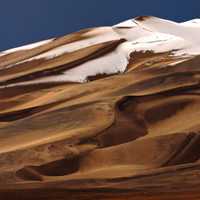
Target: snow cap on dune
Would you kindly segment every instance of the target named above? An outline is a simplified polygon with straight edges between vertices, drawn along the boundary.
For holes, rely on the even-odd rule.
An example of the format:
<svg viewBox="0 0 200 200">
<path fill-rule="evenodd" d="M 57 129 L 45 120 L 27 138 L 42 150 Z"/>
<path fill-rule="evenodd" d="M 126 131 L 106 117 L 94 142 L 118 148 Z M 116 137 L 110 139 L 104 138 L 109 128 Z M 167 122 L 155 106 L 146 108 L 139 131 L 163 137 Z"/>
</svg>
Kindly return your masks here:
<svg viewBox="0 0 200 200">
<path fill-rule="evenodd" d="M 0 51 L 0 56 L 3 55 L 5 55 L 17 52 L 18 51 L 28 50 L 33 49 L 40 46 L 44 45 L 52 41 L 54 38 L 46 40 L 45 40 L 38 42 L 37 42 L 30 44 L 19 47 L 14 48 L 1 52 Z"/>
<path fill-rule="evenodd" d="M 84 39 L 79 40 L 62 45 L 30 58 L 23 60 L 8 67 L 11 67 L 26 62 L 31 62 L 32 60 L 43 59 L 53 59 L 62 55 L 73 52 L 95 45 L 110 41 L 124 39 L 124 42 L 119 44 L 112 52 L 102 55 L 95 59 L 90 60 L 78 65 L 73 68 L 66 71 L 59 75 L 37 79 L 35 82 L 44 82 L 53 81 L 57 82 L 61 81 L 86 82 L 88 77 L 103 74 L 112 74 L 125 72 L 129 63 L 130 55 L 135 52 L 143 52 L 150 51 L 155 53 L 170 52 L 172 56 L 188 56 L 200 54 L 200 19 L 196 19 L 181 23 L 179 23 L 155 17 L 147 16 L 143 16 L 125 21 L 111 27 L 106 27 L 96 28 L 84 33 Z M 33 49 L 41 45 L 44 45 L 54 41 L 52 40 L 48 40 L 17 48 L 5 51 L 0 54 L 0 57 L 10 53 L 14 53 L 21 50 L 29 49 Z M 31 81 L 32 82 L 20 83 L 21 84 L 31 84 L 35 81 Z"/>
</svg>

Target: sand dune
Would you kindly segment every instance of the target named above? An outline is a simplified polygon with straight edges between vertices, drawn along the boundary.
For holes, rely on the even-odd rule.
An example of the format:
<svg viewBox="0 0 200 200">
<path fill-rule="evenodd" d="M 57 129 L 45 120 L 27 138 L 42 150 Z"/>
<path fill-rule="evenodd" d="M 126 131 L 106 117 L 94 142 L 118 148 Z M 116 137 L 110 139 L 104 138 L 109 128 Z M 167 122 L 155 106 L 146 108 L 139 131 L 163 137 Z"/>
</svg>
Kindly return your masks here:
<svg viewBox="0 0 200 200">
<path fill-rule="evenodd" d="M 40 199 L 44 197 L 50 199 L 95 199 L 182 199 L 184 195 L 189 199 L 199 199 L 200 143 L 200 91 L 199 87 L 200 79 L 200 41 L 198 36 L 200 32 L 200 24 L 198 19 L 182 23 L 178 23 L 154 17 L 144 16 L 129 20 L 110 27 L 103 27 L 83 30 L 76 33 L 5 51 L 0 53 L 0 194 L 2 198 L 18 199 Z M 38 191 L 33 195 L 29 195 L 32 191 Z"/>
</svg>

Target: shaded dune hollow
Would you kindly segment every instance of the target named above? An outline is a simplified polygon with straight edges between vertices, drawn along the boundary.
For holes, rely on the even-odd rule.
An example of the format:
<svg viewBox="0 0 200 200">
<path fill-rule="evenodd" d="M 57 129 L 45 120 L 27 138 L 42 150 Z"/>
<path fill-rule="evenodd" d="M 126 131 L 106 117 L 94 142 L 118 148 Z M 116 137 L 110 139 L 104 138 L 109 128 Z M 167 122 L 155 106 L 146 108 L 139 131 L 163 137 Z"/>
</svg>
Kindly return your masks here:
<svg viewBox="0 0 200 200">
<path fill-rule="evenodd" d="M 174 192 L 175 196 L 183 193 L 199 195 L 198 191 L 200 182 L 200 57 L 200 42 L 197 36 L 200 32 L 200 24 L 198 20 L 181 23 L 172 22 L 154 17 L 143 16 L 123 22 L 114 26 L 87 29 L 61 37 L 18 48 L 0 52 L 0 196 L 8 191 L 13 191 L 58 189 L 90 191 L 93 199 L 92 191 L 111 191 L 106 199 L 111 199 L 112 194 L 116 192 L 128 191 L 138 197 L 145 194 L 158 196 L 163 192 Z M 133 199 L 131 194 L 127 199 Z"/>
</svg>

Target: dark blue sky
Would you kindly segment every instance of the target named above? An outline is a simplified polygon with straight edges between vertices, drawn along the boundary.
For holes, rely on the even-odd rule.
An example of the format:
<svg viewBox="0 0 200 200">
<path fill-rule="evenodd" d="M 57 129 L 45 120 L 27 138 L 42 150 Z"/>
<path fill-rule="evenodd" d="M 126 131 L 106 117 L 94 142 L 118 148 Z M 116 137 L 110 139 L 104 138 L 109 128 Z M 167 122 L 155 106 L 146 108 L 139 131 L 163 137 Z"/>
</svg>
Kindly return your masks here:
<svg viewBox="0 0 200 200">
<path fill-rule="evenodd" d="M 83 28 L 90 27 L 107 25 L 111 25 L 130 18 L 141 15 L 152 15 L 173 20 L 180 21 L 188 20 L 194 18 L 198 18 L 200 15 L 200 0 L 0 0 L 0 50 L 2 50 L 45 39 L 56 36 L 58 36 L 73 32 Z"/>
</svg>

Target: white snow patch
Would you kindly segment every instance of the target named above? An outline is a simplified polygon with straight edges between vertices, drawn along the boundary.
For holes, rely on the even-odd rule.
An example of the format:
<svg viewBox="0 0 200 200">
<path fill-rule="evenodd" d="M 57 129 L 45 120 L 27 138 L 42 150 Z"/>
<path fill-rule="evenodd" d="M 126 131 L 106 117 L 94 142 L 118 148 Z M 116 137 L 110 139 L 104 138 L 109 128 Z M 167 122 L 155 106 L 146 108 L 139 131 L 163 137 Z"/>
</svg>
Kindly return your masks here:
<svg viewBox="0 0 200 200">
<path fill-rule="evenodd" d="M 180 23 L 183 25 L 190 26 L 200 26 L 200 19 L 196 18 L 198 19 L 193 19 L 189 21 L 184 22 Z"/>
<path fill-rule="evenodd" d="M 139 39 L 132 42 L 131 41 L 132 46 L 135 51 L 152 51 L 155 53 L 160 53 L 164 52 L 173 51 L 179 50 L 186 47 L 187 46 L 189 46 L 189 43 L 182 38 L 168 34 L 159 33 L 155 33 L 151 35 L 146 37 L 140 38 Z"/>
<path fill-rule="evenodd" d="M 65 81 L 74 82 L 78 82 L 82 83 L 87 82 L 87 78 L 91 76 L 95 76 L 99 74 L 105 74 L 110 75 L 108 74 L 123 73 L 126 69 L 126 67 L 128 63 L 128 55 L 125 53 L 121 52 L 121 48 L 119 46 L 116 50 L 108 54 L 103 56 L 86 62 L 72 69 L 65 71 L 62 75 L 58 75 L 41 78 L 31 81 L 23 82 L 15 84 L 12 84 L 12 86 L 16 86 L 33 84 L 37 83 L 58 82 L 67 82 Z"/>
<path fill-rule="evenodd" d="M 9 54 L 12 53 L 23 50 L 27 50 L 32 49 L 36 47 L 41 46 L 50 42 L 53 41 L 54 38 L 50 39 L 34 43 L 26 45 L 20 47 L 14 48 L 4 51 L 0 52 L 0 56 L 3 55 Z"/>
<path fill-rule="evenodd" d="M 150 30 L 154 32 L 157 32 L 169 34 L 179 37 L 181 37 L 186 40 L 193 42 L 193 45 L 196 45 L 196 43 L 200 43 L 200 36 L 199 38 L 200 31 L 200 27 L 194 26 L 190 27 L 183 24 L 174 22 L 168 20 L 160 19 L 155 17 L 151 17 L 143 21 L 137 21 L 138 24 L 142 27 Z"/>
<path fill-rule="evenodd" d="M 137 24 L 131 19 L 129 20 L 127 20 L 118 24 L 117 24 L 112 27 L 125 28 L 130 28 L 137 27 Z"/>
</svg>

